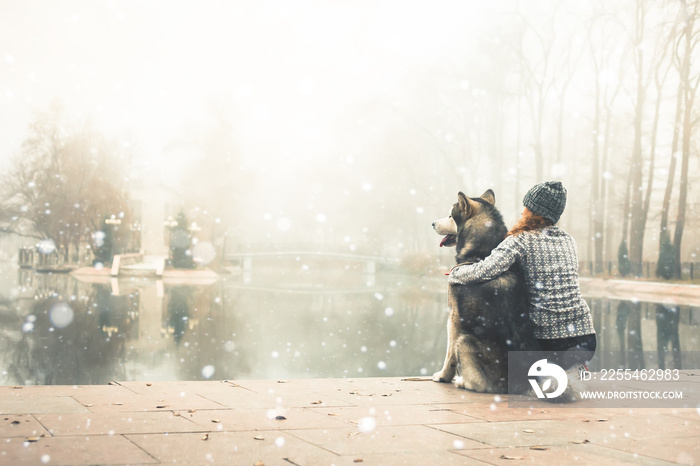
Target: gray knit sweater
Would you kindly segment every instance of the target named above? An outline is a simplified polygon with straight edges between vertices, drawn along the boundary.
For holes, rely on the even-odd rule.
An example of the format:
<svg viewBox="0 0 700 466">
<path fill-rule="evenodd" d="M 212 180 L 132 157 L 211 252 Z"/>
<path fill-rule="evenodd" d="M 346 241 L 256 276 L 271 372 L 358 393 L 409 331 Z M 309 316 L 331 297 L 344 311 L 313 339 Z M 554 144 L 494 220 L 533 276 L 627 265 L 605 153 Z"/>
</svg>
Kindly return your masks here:
<svg viewBox="0 0 700 466">
<path fill-rule="evenodd" d="M 515 261 L 519 261 L 523 271 L 529 295 L 530 307 L 530 317 L 535 325 L 535 337 L 542 339 L 554 339 L 581 336 L 595 333 L 589 307 L 581 296 L 578 278 L 578 261 L 575 241 L 567 233 L 555 226 L 550 226 L 538 231 L 523 232 L 514 236 L 509 236 L 496 247 L 486 259 L 474 264 L 455 267 L 450 274 L 449 284 L 468 284 L 488 281 L 508 270 Z"/>
</svg>

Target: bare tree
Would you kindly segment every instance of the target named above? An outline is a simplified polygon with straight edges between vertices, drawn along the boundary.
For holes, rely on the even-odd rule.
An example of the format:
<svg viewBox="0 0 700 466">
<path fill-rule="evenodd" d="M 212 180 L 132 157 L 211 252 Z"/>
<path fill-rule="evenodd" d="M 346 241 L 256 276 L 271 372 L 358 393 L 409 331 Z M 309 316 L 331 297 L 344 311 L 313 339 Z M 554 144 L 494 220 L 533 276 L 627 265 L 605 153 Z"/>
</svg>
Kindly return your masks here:
<svg viewBox="0 0 700 466">
<path fill-rule="evenodd" d="M 644 239 L 653 185 L 657 135 L 663 84 L 666 73 L 660 74 L 665 64 L 670 36 L 663 37 L 655 42 L 655 49 L 650 56 L 645 55 L 646 22 L 649 8 L 642 0 L 636 1 L 635 20 L 632 43 L 634 47 L 633 56 L 636 80 L 636 96 L 634 100 L 634 134 L 632 152 L 630 162 L 630 211 L 629 256 L 633 274 L 638 277 L 642 276 Z M 643 122 L 649 87 L 652 81 L 656 82 L 657 88 L 656 102 L 650 135 L 651 136 L 646 188 L 644 188 L 644 160 L 642 148 L 642 138 L 644 133 Z"/>
<path fill-rule="evenodd" d="M 691 137 L 694 125 L 698 123 L 692 119 L 692 111 L 700 80 L 700 72 L 693 69 L 693 59 L 696 48 L 700 42 L 700 30 L 693 30 L 700 15 L 700 6 L 698 2 L 693 2 L 692 7 L 687 4 L 685 0 L 680 0 L 684 26 L 681 38 L 678 42 L 675 54 L 679 65 L 679 75 L 681 86 L 683 111 L 682 134 L 682 156 L 679 189 L 678 209 L 673 244 L 675 264 L 675 276 L 680 279 L 681 273 L 681 245 L 686 218 L 688 185 L 688 170 L 690 153 Z"/>
<path fill-rule="evenodd" d="M 520 21 L 524 26 L 519 43 L 515 51 L 519 61 L 525 92 L 525 96 L 530 113 L 532 129 L 532 144 L 534 152 L 535 178 L 539 181 L 543 180 L 544 169 L 543 133 L 545 122 L 547 101 L 554 89 L 553 84 L 555 80 L 555 68 L 553 64 L 554 48 L 556 33 L 556 5 L 555 11 L 551 12 L 549 19 L 544 27 L 533 25 L 522 12 L 518 12 Z M 534 40 L 530 44 L 530 38 Z"/>
<path fill-rule="evenodd" d="M 671 149 L 667 181 L 661 209 L 660 221 L 659 250 L 656 272 L 656 276 L 668 279 L 672 278 L 675 272 L 674 261 L 674 252 L 668 228 L 669 213 L 676 171 L 677 153 L 678 148 L 683 110 L 683 81 L 679 80 L 676 94 L 675 111 Z M 669 42 L 679 41 L 683 35 L 676 28 L 677 22 L 675 22 L 669 38 Z M 656 81 L 657 93 L 660 99 L 666 74 L 670 67 L 664 72 L 664 80 L 657 75 Z M 671 62 L 678 70 L 679 66 L 677 59 L 677 44 L 676 42 L 671 58 Z"/>
<path fill-rule="evenodd" d="M 622 84 L 625 70 L 624 66 L 619 66 L 618 79 L 612 83 L 604 76 L 620 51 L 612 45 L 615 41 L 614 30 L 620 26 L 615 19 L 605 15 L 592 17 L 589 27 L 588 41 L 590 49 L 590 59 L 596 78 L 594 82 L 594 102 L 591 137 L 592 156 L 590 209 L 592 222 L 590 236 L 594 246 L 589 248 L 590 259 L 594 265 L 594 274 L 602 273 L 604 268 L 606 211 L 607 201 L 607 170 L 611 128 L 612 124 L 612 110 Z"/>
<path fill-rule="evenodd" d="M 633 61 L 635 69 L 636 83 L 636 97 L 634 101 L 634 135 L 632 152 L 630 162 L 630 220 L 629 257 L 633 275 L 638 277 L 642 275 L 643 242 L 646 216 L 643 210 L 642 195 L 643 162 L 642 151 L 642 124 L 646 94 L 646 85 L 644 77 L 645 71 L 645 58 L 643 45 L 646 11 L 642 0 L 636 0 L 635 25 L 633 35 Z"/>
<path fill-rule="evenodd" d="M 22 145 L 21 152 L 14 160 L 11 170 L 2 177 L 2 202 L 0 206 L 1 217 L 4 222 L 3 231 L 52 240 L 57 248 L 63 246 L 67 260 L 70 247 L 79 248 L 81 243 L 90 240 L 93 234 L 103 228 L 103 222 L 106 217 L 118 216 L 126 223 L 128 216 L 127 197 L 121 184 L 124 178 L 122 172 L 125 162 L 123 149 L 118 145 L 109 141 L 89 124 L 84 122 L 72 128 L 60 104 L 53 104 L 49 110 L 41 114 L 31 123 L 28 136 Z"/>
</svg>

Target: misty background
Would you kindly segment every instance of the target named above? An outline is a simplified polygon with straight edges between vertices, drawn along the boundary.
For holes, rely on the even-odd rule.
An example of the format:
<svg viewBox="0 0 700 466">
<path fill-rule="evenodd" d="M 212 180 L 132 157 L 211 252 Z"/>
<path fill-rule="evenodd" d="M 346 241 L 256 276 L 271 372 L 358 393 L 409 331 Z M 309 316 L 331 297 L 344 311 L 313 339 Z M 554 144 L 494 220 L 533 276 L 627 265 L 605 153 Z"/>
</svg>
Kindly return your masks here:
<svg viewBox="0 0 700 466">
<path fill-rule="evenodd" d="M 301 1 L 220 2 L 152 1 L 0 1 L 0 166 L 3 174 L 2 217 L 6 257 L 16 254 L 14 246 L 49 237 L 57 244 L 89 242 L 104 216 L 118 215 L 135 231 L 162 239 L 163 222 L 182 211 L 218 249 L 236 250 L 251 245 L 307 244 L 373 253 L 402 260 L 438 254 L 439 240 L 430 223 L 446 215 L 460 190 L 473 197 L 492 187 L 509 227 L 519 216 L 523 194 L 537 181 L 561 179 L 570 194 L 560 225 L 577 239 L 581 261 L 596 274 L 620 269 L 620 256 L 631 261 L 629 273 L 643 275 L 643 262 L 666 263 L 665 277 L 681 276 L 681 264 L 695 262 L 698 251 L 697 169 L 698 147 L 698 1 L 449 1 L 350 1 Z"/>
</svg>

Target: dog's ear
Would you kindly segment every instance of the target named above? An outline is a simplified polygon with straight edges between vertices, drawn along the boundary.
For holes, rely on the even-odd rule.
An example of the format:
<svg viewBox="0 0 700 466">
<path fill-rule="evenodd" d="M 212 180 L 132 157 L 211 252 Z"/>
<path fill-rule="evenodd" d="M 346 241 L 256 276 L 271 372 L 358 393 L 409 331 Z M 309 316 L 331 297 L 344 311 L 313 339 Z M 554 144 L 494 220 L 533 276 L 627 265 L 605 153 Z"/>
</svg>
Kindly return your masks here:
<svg viewBox="0 0 700 466">
<path fill-rule="evenodd" d="M 471 202 L 467 196 L 463 193 L 460 191 L 458 194 L 458 201 L 460 210 L 467 216 L 469 216 L 470 208 L 470 202 Z"/>
<path fill-rule="evenodd" d="M 487 202 L 492 205 L 495 205 L 495 193 L 490 189 L 489 189 L 483 193 L 481 197 L 481 199 L 485 200 Z"/>
</svg>

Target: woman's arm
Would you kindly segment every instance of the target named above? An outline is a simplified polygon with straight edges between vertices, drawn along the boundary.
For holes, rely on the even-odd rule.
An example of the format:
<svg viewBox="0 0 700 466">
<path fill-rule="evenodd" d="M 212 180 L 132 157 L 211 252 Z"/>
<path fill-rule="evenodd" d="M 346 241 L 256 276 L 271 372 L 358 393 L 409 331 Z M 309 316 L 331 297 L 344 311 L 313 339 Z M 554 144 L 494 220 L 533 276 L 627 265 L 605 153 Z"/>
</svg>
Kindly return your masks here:
<svg viewBox="0 0 700 466">
<path fill-rule="evenodd" d="M 493 250 L 489 256 L 480 262 L 468 265 L 458 265 L 452 269 L 448 280 L 450 284 L 459 284 L 463 285 L 487 281 L 497 277 L 509 269 L 520 256 L 520 252 L 513 236 L 509 236 L 497 247 Z"/>
</svg>

